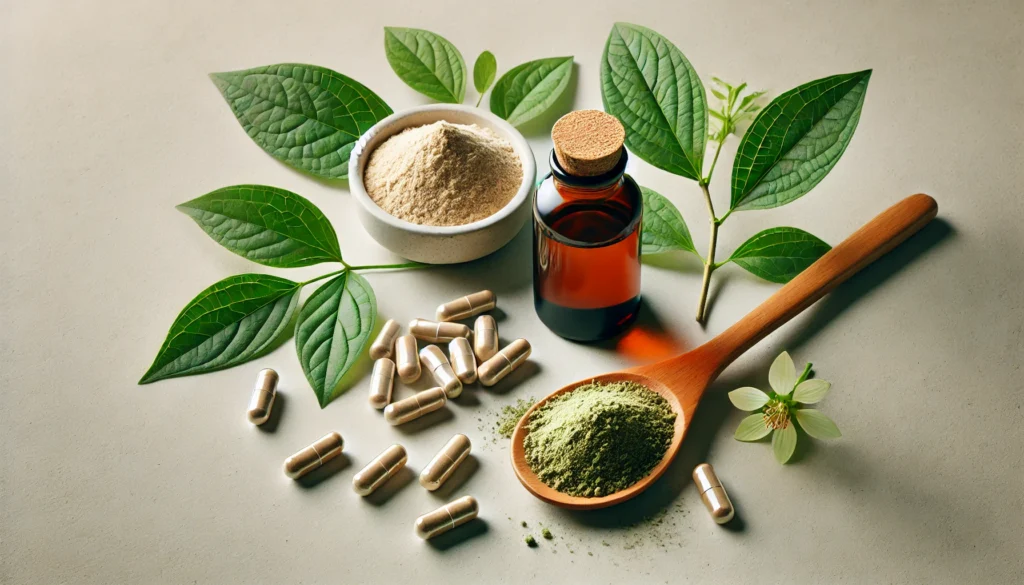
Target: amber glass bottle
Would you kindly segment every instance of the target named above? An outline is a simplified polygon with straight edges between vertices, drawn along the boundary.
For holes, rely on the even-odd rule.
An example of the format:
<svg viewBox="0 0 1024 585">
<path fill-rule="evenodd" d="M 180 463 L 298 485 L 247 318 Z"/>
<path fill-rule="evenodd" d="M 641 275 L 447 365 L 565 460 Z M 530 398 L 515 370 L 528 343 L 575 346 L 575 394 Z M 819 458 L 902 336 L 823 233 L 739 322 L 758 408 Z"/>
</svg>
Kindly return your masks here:
<svg viewBox="0 0 1024 585">
<path fill-rule="evenodd" d="M 550 157 L 551 173 L 539 187 L 534 208 L 534 280 L 535 308 L 542 322 L 559 336 L 580 341 L 593 341 L 611 337 L 622 331 L 636 317 L 640 301 L 640 228 L 642 212 L 641 192 L 636 183 L 624 173 L 627 156 L 619 140 L 615 158 L 605 153 L 603 162 L 583 168 L 587 175 L 573 174 L 565 166 L 580 168 L 568 153 L 560 152 L 559 133 L 552 132 L 557 144 Z M 599 111 L 620 127 L 617 120 Z"/>
</svg>

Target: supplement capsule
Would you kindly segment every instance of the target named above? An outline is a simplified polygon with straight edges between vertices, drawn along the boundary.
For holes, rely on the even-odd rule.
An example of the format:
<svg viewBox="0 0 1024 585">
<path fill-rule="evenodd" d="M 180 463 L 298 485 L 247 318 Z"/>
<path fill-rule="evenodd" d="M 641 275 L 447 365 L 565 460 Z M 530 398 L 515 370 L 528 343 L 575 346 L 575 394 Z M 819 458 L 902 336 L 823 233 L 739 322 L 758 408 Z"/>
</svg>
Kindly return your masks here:
<svg viewBox="0 0 1024 585">
<path fill-rule="evenodd" d="M 496 305 L 496 296 L 491 290 L 484 290 L 460 298 L 441 305 L 436 309 L 436 317 L 438 321 L 455 321 L 468 318 L 493 309 Z"/>
<path fill-rule="evenodd" d="M 385 358 L 380 358 L 375 361 L 371 377 L 370 386 L 369 402 L 372 407 L 378 409 L 382 409 L 386 407 L 390 401 L 393 388 L 393 384 L 396 368 L 395 364 L 391 359 Z"/>
<path fill-rule="evenodd" d="M 429 491 L 434 491 L 441 487 L 445 482 L 468 456 L 471 450 L 471 444 L 469 438 L 462 434 L 456 434 L 429 463 L 422 471 L 419 478 L 421 485 Z"/>
<path fill-rule="evenodd" d="M 417 342 L 415 337 L 411 335 L 403 335 L 397 339 L 395 348 L 397 369 L 400 380 L 404 383 L 408 384 L 416 381 L 421 376 L 421 370 L 419 358 L 417 354 Z"/>
<path fill-rule="evenodd" d="M 430 345 L 420 350 L 419 354 L 421 362 L 424 368 L 430 372 L 437 383 L 445 391 L 447 398 L 456 398 L 461 394 L 463 387 L 447 358 L 441 350 L 436 345 Z"/>
<path fill-rule="evenodd" d="M 734 509 L 729 497 L 710 464 L 702 463 L 695 468 L 692 475 L 706 507 L 716 523 L 721 524 L 729 522 L 734 516 Z"/>
<path fill-rule="evenodd" d="M 447 398 L 443 388 L 433 388 L 418 393 L 408 398 L 389 404 L 384 411 L 385 420 L 392 425 L 399 425 L 416 419 L 424 415 L 439 409 L 445 405 Z"/>
<path fill-rule="evenodd" d="M 342 436 L 336 432 L 331 432 L 304 449 L 287 458 L 284 463 L 284 472 L 290 479 L 297 479 L 320 467 L 325 463 L 336 457 L 342 452 L 343 444 Z"/>
<path fill-rule="evenodd" d="M 279 377 L 276 371 L 270 368 L 261 370 L 258 374 L 250 401 L 247 413 L 248 420 L 255 425 L 261 425 L 268 420 L 276 397 L 276 393 Z"/>
<path fill-rule="evenodd" d="M 370 347 L 369 354 L 372 359 L 393 358 L 393 348 L 400 331 L 400 325 L 392 319 L 389 319 L 384 325 L 376 338 Z"/>
<path fill-rule="evenodd" d="M 477 318 L 474 324 L 474 333 L 473 337 L 474 347 L 474 352 L 481 364 L 497 354 L 499 347 L 499 340 L 497 326 L 493 317 L 489 315 L 484 315 Z"/>
<path fill-rule="evenodd" d="M 353 490 L 361 496 L 366 496 L 371 494 L 397 472 L 404 467 L 407 461 L 406 451 L 402 445 L 396 444 L 388 448 L 353 477 Z"/>
<path fill-rule="evenodd" d="M 415 523 L 415 531 L 420 538 L 427 539 L 440 535 L 477 517 L 479 510 L 478 502 L 471 496 L 465 496 L 451 502 L 446 505 L 418 518 Z"/>
<path fill-rule="evenodd" d="M 432 343 L 446 343 L 457 337 L 470 337 L 470 327 L 459 323 L 439 322 L 420 319 L 415 319 L 409 323 L 410 333 L 417 338 Z"/>
<path fill-rule="evenodd" d="M 477 368 L 476 359 L 468 339 L 464 338 L 455 338 L 449 344 L 449 351 L 450 361 L 453 369 L 460 382 L 464 384 L 470 384 L 476 381 L 477 377 Z"/>
<path fill-rule="evenodd" d="M 479 366 L 478 371 L 479 380 L 485 386 L 492 386 L 516 369 L 529 357 L 531 350 L 529 342 L 524 339 L 517 339 L 504 348 L 491 358 Z"/>
</svg>

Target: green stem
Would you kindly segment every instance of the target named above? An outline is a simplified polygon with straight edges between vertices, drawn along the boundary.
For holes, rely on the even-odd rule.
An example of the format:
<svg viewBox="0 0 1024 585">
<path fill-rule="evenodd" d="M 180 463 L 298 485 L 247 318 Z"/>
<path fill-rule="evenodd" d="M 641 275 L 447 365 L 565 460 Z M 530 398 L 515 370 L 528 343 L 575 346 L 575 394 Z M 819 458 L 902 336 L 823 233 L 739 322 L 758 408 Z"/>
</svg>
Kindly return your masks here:
<svg viewBox="0 0 1024 585">
<path fill-rule="evenodd" d="M 707 183 L 703 181 L 700 184 L 705 200 L 706 205 L 708 209 L 710 221 L 710 233 L 708 251 L 705 262 L 700 295 L 696 316 L 696 320 L 700 323 L 704 323 L 706 318 L 707 299 L 711 276 L 716 267 L 715 260 L 719 222 L 715 215 L 713 204 L 708 187 Z"/>
<path fill-rule="evenodd" d="M 299 283 L 301 288 L 305 286 L 330 277 L 335 276 L 344 272 L 348 269 L 346 264 L 346 268 L 332 272 L 327 273 L 309 280 L 305 281 Z"/>
<path fill-rule="evenodd" d="M 808 362 L 805 367 L 802 374 L 797 381 L 796 384 L 797 385 L 806 380 L 809 376 L 812 367 L 812 363 Z"/>
<path fill-rule="evenodd" d="M 415 268 L 423 268 L 429 265 L 417 262 L 407 262 L 409 263 L 393 264 L 371 265 L 348 266 L 348 269 L 355 270 L 381 270 L 392 269 Z"/>
<path fill-rule="evenodd" d="M 717 141 L 717 145 L 716 149 L 711 166 L 707 175 L 703 180 L 702 183 L 708 184 L 710 182 L 722 148 L 723 143 L 728 135 L 729 134 L 723 131 L 723 135 L 720 141 Z"/>
<path fill-rule="evenodd" d="M 483 97 L 483 93 L 481 93 L 479 97 L 475 107 L 480 107 L 480 105 L 482 102 Z"/>
</svg>

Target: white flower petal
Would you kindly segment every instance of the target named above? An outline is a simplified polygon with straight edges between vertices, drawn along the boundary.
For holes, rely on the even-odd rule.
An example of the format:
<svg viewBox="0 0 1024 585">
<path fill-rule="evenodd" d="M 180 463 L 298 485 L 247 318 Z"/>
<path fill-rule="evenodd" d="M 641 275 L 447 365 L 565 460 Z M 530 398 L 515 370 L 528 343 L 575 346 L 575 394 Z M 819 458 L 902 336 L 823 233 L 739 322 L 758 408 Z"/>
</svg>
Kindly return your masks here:
<svg viewBox="0 0 1024 585">
<path fill-rule="evenodd" d="M 771 366 L 769 372 L 769 382 L 773 390 L 780 395 L 788 395 L 793 389 L 797 380 L 797 376 L 794 363 L 788 353 L 783 351 L 775 360 Z"/>
<path fill-rule="evenodd" d="M 813 404 L 818 402 L 824 398 L 830 388 L 830 383 L 824 380 L 812 379 L 801 382 L 795 389 L 793 395 L 793 399 L 804 404 Z"/>
<path fill-rule="evenodd" d="M 784 429 L 776 429 L 773 434 L 772 442 L 773 450 L 776 459 L 779 463 L 784 464 L 790 459 L 795 449 L 797 441 L 797 434 L 793 424 L 788 424 Z"/>
<path fill-rule="evenodd" d="M 744 411 L 754 411 L 759 409 L 765 405 L 771 399 L 768 395 L 759 389 L 752 387 L 744 387 L 732 391 L 728 393 L 729 398 L 733 405 L 737 408 Z"/>
<path fill-rule="evenodd" d="M 798 409 L 795 413 L 796 420 L 804 431 L 810 436 L 819 439 L 830 439 L 842 437 L 836 424 L 828 417 L 816 409 Z"/>
<path fill-rule="evenodd" d="M 741 441 L 755 441 L 767 436 L 771 429 L 765 425 L 762 414 L 755 414 L 745 417 L 735 431 L 734 438 Z"/>
</svg>

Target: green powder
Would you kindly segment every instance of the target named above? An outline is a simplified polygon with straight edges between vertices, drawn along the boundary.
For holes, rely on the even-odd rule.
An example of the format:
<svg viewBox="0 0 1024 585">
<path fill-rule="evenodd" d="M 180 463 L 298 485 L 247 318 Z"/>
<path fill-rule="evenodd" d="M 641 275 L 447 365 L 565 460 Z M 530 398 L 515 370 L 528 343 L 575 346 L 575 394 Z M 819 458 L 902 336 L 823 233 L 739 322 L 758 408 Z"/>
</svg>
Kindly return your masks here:
<svg viewBox="0 0 1024 585">
<path fill-rule="evenodd" d="M 644 386 L 631 382 L 600 383 L 591 382 L 549 401 L 531 415 L 524 445 L 527 460 L 531 468 L 546 485 L 571 496 L 596 497 L 613 493 L 631 486 L 646 476 L 661 460 L 672 440 L 676 415 L 664 398 Z"/>
<path fill-rule="evenodd" d="M 541 532 L 543 538 L 549 540 L 553 539 L 553 535 L 548 528 L 543 528 Z"/>
<path fill-rule="evenodd" d="M 495 426 L 495 430 L 498 435 L 504 438 L 511 438 L 516 426 L 525 413 L 526 413 L 535 401 L 532 398 L 528 400 L 520 399 L 513 405 L 507 405 L 502 408 Z"/>
<path fill-rule="evenodd" d="M 524 539 L 524 541 L 529 547 L 534 548 L 538 546 L 538 544 L 535 538 L 531 535 L 527 535 Z"/>
</svg>

